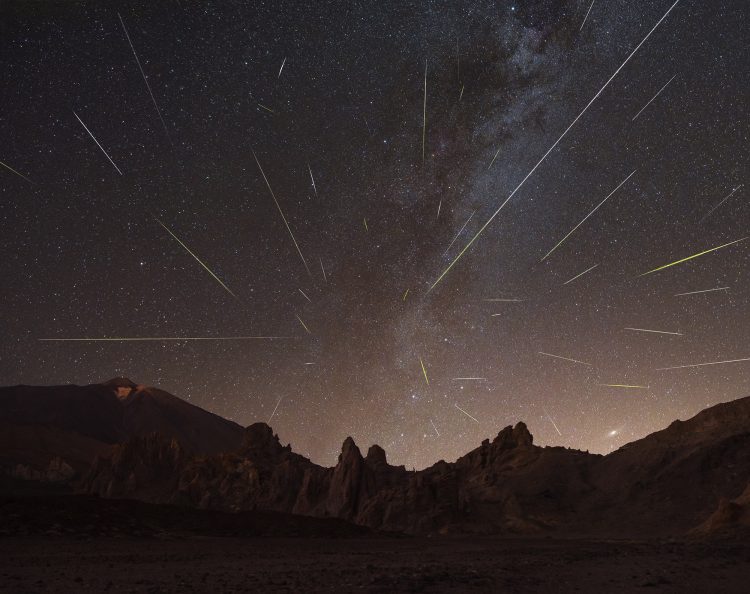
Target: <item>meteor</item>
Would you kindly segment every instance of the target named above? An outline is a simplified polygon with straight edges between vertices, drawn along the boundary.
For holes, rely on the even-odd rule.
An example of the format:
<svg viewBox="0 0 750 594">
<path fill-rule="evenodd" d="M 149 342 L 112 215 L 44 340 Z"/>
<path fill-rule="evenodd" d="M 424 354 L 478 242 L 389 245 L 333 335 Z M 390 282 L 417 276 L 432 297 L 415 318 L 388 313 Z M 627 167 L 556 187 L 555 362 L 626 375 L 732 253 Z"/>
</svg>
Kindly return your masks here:
<svg viewBox="0 0 750 594">
<path fill-rule="evenodd" d="M 617 388 L 630 389 L 648 389 L 650 386 L 633 385 L 621 384 L 597 384 L 598 386 L 607 387 Z"/>
<path fill-rule="evenodd" d="M 743 358 L 739 359 L 731 360 L 726 360 L 720 361 L 686 365 L 676 366 L 664 368 L 658 368 L 655 370 L 659 371 L 681 369 L 716 365 L 750 361 L 750 358 Z"/>
<path fill-rule="evenodd" d="M 481 228 L 444 271 L 440 275 L 428 290 L 428 292 L 432 291 L 491 223 L 508 202 L 517 192 L 579 120 L 590 107 L 609 85 L 640 48 L 648 39 L 681 0 L 676 0 L 663 16 L 657 22 L 649 32 L 605 83 L 584 108 L 522 180 Z"/>
<path fill-rule="evenodd" d="M 403 301 L 405 301 L 407 296 L 409 292 L 409 289 L 407 289 L 403 295 L 402 300 Z"/>
<path fill-rule="evenodd" d="M 440 434 L 435 425 L 433 421 L 430 418 L 430 422 L 432 426 L 435 431 L 435 432 L 438 437 L 440 436 Z"/>
<path fill-rule="evenodd" d="M 593 367 L 593 365 L 589 363 L 566 357 L 548 353 L 539 351 L 538 354 L 545 356 L 563 360 L 583 365 Z"/>
<path fill-rule="evenodd" d="M 741 239 L 737 240 L 712 248 L 673 262 L 664 265 L 639 275 L 638 278 L 642 277 L 682 263 L 729 246 L 746 240 L 750 237 L 746 237 Z"/>
<path fill-rule="evenodd" d="M 34 182 L 8 165 L 0 160 L 0 165 L 4 167 L 16 175 L 22 178 L 28 182 L 33 185 L 35 185 L 35 182 Z"/>
<path fill-rule="evenodd" d="M 719 288 L 707 289 L 675 294 L 675 296 L 684 296 L 698 294 L 711 292 L 718 291 L 725 291 L 729 290 L 729 287 L 717 287 Z"/>
<path fill-rule="evenodd" d="M 632 119 L 631 121 L 634 121 L 664 90 L 672 81 L 677 75 L 674 75 L 644 106 Z"/>
<path fill-rule="evenodd" d="M 484 299 L 481 301 L 488 302 L 520 302 L 524 301 L 523 299 L 509 298 L 487 298 L 489 299 Z"/>
<path fill-rule="evenodd" d="M 268 107 L 260 103 L 258 103 L 258 106 L 272 114 L 275 115 L 276 112 Z"/>
<path fill-rule="evenodd" d="M 301 288 L 298 288 L 298 290 L 308 301 L 308 302 L 312 303 L 311 299 L 309 298 Z"/>
<path fill-rule="evenodd" d="M 579 30 L 580 31 L 582 30 L 594 4 L 595 0 L 592 0 L 591 4 L 586 14 Z"/>
<path fill-rule="evenodd" d="M 469 222 L 476 212 L 476 210 L 472 212 L 472 213 L 458 232 L 447 248 L 443 254 L 443 256 L 445 256 L 463 231 L 465 229 Z"/>
<path fill-rule="evenodd" d="M 84 128 L 89 135 L 94 141 L 120 175 L 123 175 L 121 171 L 107 153 L 102 146 L 94 136 L 89 129 L 76 113 L 73 111 L 74 116 L 75 116 Z"/>
<path fill-rule="evenodd" d="M 489 166 L 488 165 L 488 170 L 490 170 L 500 152 L 500 148 L 499 147 L 493 158 Z"/>
<path fill-rule="evenodd" d="M 278 408 L 283 398 L 283 397 L 284 396 L 280 397 L 271 415 L 268 420 L 267 424 L 271 424 L 270 423 Z"/>
<path fill-rule="evenodd" d="M 163 126 L 166 135 L 171 144 L 173 144 L 167 127 L 160 110 L 158 106 L 151 88 L 141 64 L 124 22 L 118 11 L 118 17 L 126 37 L 128 41 L 143 79 L 159 118 Z"/>
<path fill-rule="evenodd" d="M 462 85 L 459 97 L 459 101 L 461 101 L 464 91 L 465 85 Z"/>
<path fill-rule="evenodd" d="M 589 272 L 598 266 L 598 264 L 597 264 L 580 273 L 562 284 L 566 285 L 573 281 Z"/>
<path fill-rule="evenodd" d="M 439 205 L 437 211 L 436 220 L 440 219 L 439 218 L 442 204 L 442 198 L 439 202 Z"/>
<path fill-rule="evenodd" d="M 363 218 L 364 227 L 367 233 L 368 231 L 369 233 L 369 229 L 368 227 L 366 218 Z"/>
<path fill-rule="evenodd" d="M 464 414 L 470 418 L 474 421 L 479 424 L 479 422 L 478 420 L 463 409 L 460 407 L 459 407 L 457 403 L 455 403 L 455 407 Z"/>
<path fill-rule="evenodd" d="M 635 170 L 629 175 L 613 190 L 588 214 L 559 242 L 540 260 L 543 261 L 549 256 L 564 242 L 592 215 L 623 185 L 635 174 Z"/>
<path fill-rule="evenodd" d="M 428 384 L 429 386 L 429 382 L 426 370 L 423 362 L 421 358 L 420 359 L 420 363 L 423 373 L 427 386 Z"/>
<path fill-rule="evenodd" d="M 451 378 L 455 381 L 486 381 L 487 378 L 483 377 L 454 377 L 456 378 Z"/>
<path fill-rule="evenodd" d="M 308 168 L 312 183 L 312 186 L 314 190 L 316 197 L 318 196 L 317 190 L 315 182 L 312 171 L 311 170 L 310 164 L 308 162 Z"/>
<path fill-rule="evenodd" d="M 562 436 L 562 434 L 554 421 L 544 407 L 542 407 L 542 409 L 544 413 L 553 426 L 560 436 Z"/>
<path fill-rule="evenodd" d="M 288 223 L 288 222 L 273 191 L 261 165 L 256 155 L 253 150 L 253 155 L 259 168 L 264 180 L 275 203 L 290 236 L 298 253 L 309 276 L 313 276 L 312 275 L 305 259 Z"/>
<path fill-rule="evenodd" d="M 678 332 L 663 331 L 648 329 L 626 327 L 625 330 L 633 331 L 638 332 L 655 333 L 659 334 L 672 335 L 683 336 L 683 334 Z"/>
<path fill-rule="evenodd" d="M 705 215 L 699 222 L 703 222 L 707 218 L 727 200 L 739 189 L 743 186 L 741 184 L 736 187 L 725 197 Z"/>
<path fill-rule="evenodd" d="M 190 341 L 223 341 L 246 340 L 255 340 L 257 339 L 270 340 L 288 339 L 292 337 L 280 336 L 229 336 L 227 337 L 95 337 L 91 338 L 87 337 L 79 338 L 41 338 L 37 341 L 44 342 L 145 342 L 162 342 L 173 341 L 177 342 Z"/>
<path fill-rule="evenodd" d="M 281 73 L 283 69 L 287 58 L 285 56 L 282 63 L 278 74 L 277 79 L 280 78 Z"/>
<path fill-rule="evenodd" d="M 309 329 L 304 322 L 299 316 L 300 315 L 295 314 L 302 326 L 308 334 L 312 334 L 311 333 Z"/>
<path fill-rule="evenodd" d="M 218 278 L 215 273 L 187 247 L 165 224 L 161 222 L 158 218 L 154 217 L 154 219 L 200 264 L 223 288 L 236 299 L 240 300 L 225 284 L 222 280 Z"/>
<path fill-rule="evenodd" d="M 424 165 L 425 159 L 425 149 L 426 127 L 426 111 L 427 89 L 427 60 L 425 60 L 424 85 L 423 117 L 423 123 L 422 146 L 422 162 Z"/>
<path fill-rule="evenodd" d="M 319 260 L 322 272 L 324 278 L 324 282 L 327 282 L 327 278 L 325 270 L 322 262 L 322 258 L 319 258 Z"/>
</svg>

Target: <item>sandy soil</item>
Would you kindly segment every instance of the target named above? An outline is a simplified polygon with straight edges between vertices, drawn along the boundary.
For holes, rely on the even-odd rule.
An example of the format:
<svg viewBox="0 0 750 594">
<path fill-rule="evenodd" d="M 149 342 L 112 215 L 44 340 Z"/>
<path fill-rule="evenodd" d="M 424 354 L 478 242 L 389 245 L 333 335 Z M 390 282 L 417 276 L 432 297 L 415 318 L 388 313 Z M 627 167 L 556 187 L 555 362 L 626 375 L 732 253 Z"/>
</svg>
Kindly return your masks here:
<svg viewBox="0 0 750 594">
<path fill-rule="evenodd" d="M 750 547 L 744 542 L 657 542 L 561 540 L 363 538 L 351 539 L 322 539 L 197 537 L 163 539 L 122 537 L 73 538 L 32 536 L 0 538 L 0 593 L 41 592 L 519 592 L 699 592 L 746 593 L 750 579 Z"/>
</svg>

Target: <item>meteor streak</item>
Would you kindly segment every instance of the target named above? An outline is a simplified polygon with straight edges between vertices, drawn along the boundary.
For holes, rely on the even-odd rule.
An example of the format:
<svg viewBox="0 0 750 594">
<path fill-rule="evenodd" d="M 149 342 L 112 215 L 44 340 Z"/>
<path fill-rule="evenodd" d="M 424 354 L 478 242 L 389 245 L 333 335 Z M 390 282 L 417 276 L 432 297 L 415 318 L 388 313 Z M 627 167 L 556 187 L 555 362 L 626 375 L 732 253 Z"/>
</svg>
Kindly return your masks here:
<svg viewBox="0 0 750 594">
<path fill-rule="evenodd" d="M 295 315 L 301 324 L 302 326 L 308 334 L 312 334 L 311 333 L 309 329 L 304 322 L 299 316 L 300 315 L 295 314 Z"/>
<path fill-rule="evenodd" d="M 163 126 L 166 136 L 172 145 L 172 141 L 168 129 L 158 106 L 151 88 L 141 64 L 124 22 L 118 11 L 118 17 L 126 37 L 128 41 L 143 79 L 159 118 Z"/>
<path fill-rule="evenodd" d="M 222 280 L 218 278 L 215 273 L 187 247 L 165 224 L 161 222 L 158 218 L 154 217 L 154 219 L 200 264 L 223 288 L 236 299 L 240 300 L 226 285 Z"/>
<path fill-rule="evenodd" d="M 327 282 L 327 278 L 325 270 L 322 262 L 322 258 L 319 258 L 319 260 L 322 272 L 324 278 L 324 282 Z"/>
<path fill-rule="evenodd" d="M 489 299 L 484 299 L 481 301 L 488 302 L 520 302 L 524 301 L 523 299 L 509 298 L 487 298 Z"/>
<path fill-rule="evenodd" d="M 270 113 L 275 115 L 276 112 L 275 111 L 260 103 L 258 103 L 258 106 L 267 111 Z"/>
<path fill-rule="evenodd" d="M 367 233 L 368 231 L 369 233 L 369 229 L 368 227 L 366 218 L 363 218 L 364 227 Z"/>
<path fill-rule="evenodd" d="M 426 111 L 427 89 L 427 60 L 425 60 L 424 86 L 423 116 L 423 123 L 422 146 L 422 162 L 424 165 L 425 157 L 425 148 L 426 126 Z"/>
<path fill-rule="evenodd" d="M 458 232 L 447 248 L 443 254 L 443 256 L 445 256 L 463 231 L 465 229 L 469 222 L 476 212 L 476 210 L 472 212 L 472 213 Z"/>
<path fill-rule="evenodd" d="M 642 277 L 682 263 L 704 255 L 740 242 L 747 240 L 749 237 L 740 239 L 709 249 L 690 256 L 665 265 L 659 267 L 639 275 L 638 278 Z"/>
<path fill-rule="evenodd" d="M 459 407 L 457 403 L 455 403 L 455 407 L 464 414 L 470 418 L 474 421 L 479 424 L 479 422 L 478 420 L 463 409 L 460 407 Z"/>
<path fill-rule="evenodd" d="M 698 294 L 711 292 L 718 291 L 725 291 L 729 290 L 729 287 L 720 287 L 711 289 L 704 290 L 700 290 L 682 293 L 675 294 L 675 296 L 684 296 Z"/>
<path fill-rule="evenodd" d="M 121 171 L 107 153 L 102 146 L 94 136 L 89 129 L 76 113 L 73 111 L 74 116 L 75 116 L 84 128 L 89 135 L 94 141 L 120 175 L 123 175 Z"/>
<path fill-rule="evenodd" d="M 664 368 L 657 368 L 656 371 L 673 370 L 678 369 L 691 368 L 716 365 L 750 361 L 750 358 L 743 358 L 739 359 L 731 360 L 726 360 L 714 362 L 676 366 Z"/>
<path fill-rule="evenodd" d="M 483 377 L 454 377 L 456 378 L 451 378 L 455 381 L 486 381 L 487 378 Z"/>
<path fill-rule="evenodd" d="M 543 261 L 549 256 L 564 242 L 592 215 L 623 185 L 635 174 L 635 170 L 617 185 L 618 186 L 613 190 L 591 211 L 559 242 L 540 260 Z"/>
<path fill-rule="evenodd" d="M 278 74 L 277 79 L 280 78 L 281 73 L 283 69 L 287 58 L 285 56 L 282 63 Z"/>
<path fill-rule="evenodd" d="M 280 397 L 271 415 L 268 420 L 267 424 L 271 424 L 270 423 L 278 408 L 283 398 L 283 397 L 284 396 Z"/>
<path fill-rule="evenodd" d="M 13 173 L 22 178 L 31 184 L 35 184 L 35 182 L 34 182 L 8 165 L 0 160 L 0 165 L 4 167 Z"/>
<path fill-rule="evenodd" d="M 579 364 L 581 364 L 586 366 L 593 367 L 593 365 L 589 363 L 566 357 L 548 353 L 544 352 L 538 352 L 538 354 L 545 356 L 559 359 Z"/>
<path fill-rule="evenodd" d="M 313 276 L 312 275 L 305 259 L 288 223 L 288 222 L 273 191 L 261 165 L 256 155 L 253 150 L 253 155 L 259 168 L 265 182 L 281 216 L 288 232 L 300 257 L 309 276 Z"/>
<path fill-rule="evenodd" d="M 291 337 L 279 336 L 230 336 L 228 337 L 127 337 L 81 338 L 41 338 L 37 341 L 50 342 L 152 342 L 175 341 L 177 342 L 188 341 L 224 341 L 265 339 L 269 340 L 286 339 Z"/>
<path fill-rule="evenodd" d="M 662 92 L 672 81 L 677 75 L 674 75 L 644 106 L 632 119 L 631 121 L 635 121 L 636 118 L 656 99 Z"/>
<path fill-rule="evenodd" d="M 582 30 L 594 4 L 595 0 L 592 0 L 591 5 L 590 5 L 588 10 L 583 21 L 579 30 L 580 31 Z"/>
<path fill-rule="evenodd" d="M 636 328 L 626 327 L 625 330 L 640 332 L 654 333 L 661 334 L 672 335 L 683 336 L 683 334 L 678 332 L 674 332 L 654 330 L 648 329 Z"/>
<path fill-rule="evenodd" d="M 650 386 L 633 385 L 621 384 L 596 384 L 603 387 L 608 387 L 628 389 L 648 389 Z"/>
<path fill-rule="evenodd" d="M 308 300 L 308 302 L 312 303 L 311 299 L 304 293 L 301 288 L 297 290 Z"/>
<path fill-rule="evenodd" d="M 318 196 L 317 190 L 315 182 L 312 171 L 311 170 L 310 164 L 308 162 L 308 168 L 312 183 L 312 186 L 314 190 L 316 197 Z"/>
<path fill-rule="evenodd" d="M 580 273 L 562 284 L 566 285 L 573 281 L 589 272 L 598 266 L 598 264 L 597 264 Z"/>
<path fill-rule="evenodd" d="M 430 418 L 430 422 L 432 426 L 435 431 L 435 432 L 438 437 L 440 436 L 440 434 L 435 425 L 433 421 Z"/>
<path fill-rule="evenodd" d="M 439 219 L 442 203 L 442 198 L 439 202 L 439 205 L 437 211 L 436 220 Z"/>
<path fill-rule="evenodd" d="M 595 101 L 609 85 L 640 48 L 666 18 L 673 9 L 681 0 L 676 0 L 663 16 L 657 22 L 649 32 L 605 83 L 584 108 L 522 180 L 487 221 L 444 271 L 440 275 L 428 290 L 428 293 L 434 289 L 457 262 L 491 223 L 508 202 L 524 184 L 526 181 L 536 170 L 546 158 L 555 148 Z"/>
<path fill-rule="evenodd" d="M 544 413 L 553 426 L 560 436 L 562 436 L 562 434 L 554 421 L 544 407 L 542 407 L 542 409 Z"/>
<path fill-rule="evenodd" d="M 402 301 L 406 301 L 405 300 L 409 292 L 409 289 L 407 289 L 403 295 L 402 300 Z"/>
<path fill-rule="evenodd" d="M 490 170 L 500 152 L 500 148 L 499 147 L 493 158 L 489 166 L 488 165 L 488 170 Z"/>
<path fill-rule="evenodd" d="M 426 370 L 423 362 L 421 358 L 420 359 L 420 363 L 423 373 L 427 386 L 428 384 L 429 386 L 429 382 Z"/>
<path fill-rule="evenodd" d="M 739 189 L 742 187 L 742 184 L 733 189 L 729 194 L 725 197 L 705 215 L 702 218 L 700 222 L 703 222 L 707 218 L 727 200 Z"/>
</svg>

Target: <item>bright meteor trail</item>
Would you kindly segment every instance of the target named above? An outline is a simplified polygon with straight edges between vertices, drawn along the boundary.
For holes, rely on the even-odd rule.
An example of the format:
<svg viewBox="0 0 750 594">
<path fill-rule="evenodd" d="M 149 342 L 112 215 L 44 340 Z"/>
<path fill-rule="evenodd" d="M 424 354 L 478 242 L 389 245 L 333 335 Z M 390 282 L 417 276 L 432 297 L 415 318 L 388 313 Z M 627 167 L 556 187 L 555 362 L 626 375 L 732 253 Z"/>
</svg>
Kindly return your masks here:
<svg viewBox="0 0 750 594">
<path fill-rule="evenodd" d="M 256 155 L 253 150 L 253 155 L 265 182 L 274 201 L 290 236 L 298 253 L 309 276 L 313 277 L 312 275 L 306 261 L 296 240 L 292 232 L 287 220 L 273 191 L 261 165 Z"/>
<path fill-rule="evenodd" d="M 279 336 L 230 336 L 228 337 L 116 337 L 94 338 L 41 338 L 37 341 L 48 342 L 147 342 L 156 342 L 173 341 L 177 342 L 188 341 L 222 341 L 245 340 L 254 340 L 258 339 L 269 340 L 287 339 L 291 337 Z"/>
<path fill-rule="evenodd" d="M 477 423 L 479 423 L 479 421 L 474 417 L 470 414 L 460 407 L 459 407 L 457 403 L 455 403 L 455 407 L 465 415 Z"/>
<path fill-rule="evenodd" d="M 678 332 L 663 331 L 657 330 L 646 329 L 638 328 L 626 327 L 625 330 L 640 332 L 653 333 L 670 335 L 683 336 L 683 334 Z"/>
<path fill-rule="evenodd" d="M 440 275 L 428 290 L 428 293 L 434 289 L 476 240 L 496 217 L 508 202 L 524 184 L 528 178 L 532 175 L 541 164 L 573 127 L 595 101 L 609 85 L 640 48 L 644 44 L 680 1 L 676 0 L 642 40 L 632 51 L 624 61 L 611 76 L 572 122 L 558 138 L 515 188 L 500 206 L 467 244 L 450 264 Z"/>
<path fill-rule="evenodd" d="M 426 384 L 429 385 L 429 382 L 427 374 L 426 369 L 423 362 L 421 358 L 420 357 L 420 361 L 421 369 L 422 369 Z"/>
<path fill-rule="evenodd" d="M 592 270 L 598 266 L 598 264 L 597 264 L 580 273 L 575 276 L 567 281 L 562 284 L 566 285 L 584 275 Z"/>
<path fill-rule="evenodd" d="M 639 277 L 645 276 L 682 263 L 699 257 L 712 252 L 746 240 L 749 238 L 747 237 L 740 239 L 709 249 L 690 256 L 659 267 L 639 275 Z"/>
<path fill-rule="evenodd" d="M 94 141 L 100 149 L 105 155 L 109 161 L 121 176 L 123 175 L 121 170 L 117 166 L 107 153 L 102 146 L 94 136 L 89 129 L 76 113 L 73 111 L 74 116 L 75 116 L 84 128 L 89 135 Z"/>
<path fill-rule="evenodd" d="M 172 142 L 168 129 L 158 106 L 151 88 L 141 64 L 121 15 L 118 12 L 118 17 L 121 23 L 123 30 L 128 41 L 143 79 L 159 118 L 163 126 L 166 135 L 171 144 Z"/>
<path fill-rule="evenodd" d="M 666 88 L 672 81 L 677 75 L 674 75 L 644 106 L 632 119 L 631 121 L 635 121 L 639 116 Z"/>
<path fill-rule="evenodd" d="M 750 358 L 742 358 L 740 359 L 730 360 L 726 360 L 714 362 L 676 366 L 664 368 L 657 368 L 656 371 L 672 370 L 679 369 L 692 368 L 724 364 L 728 364 L 740 362 L 745 362 L 750 361 Z"/>
<path fill-rule="evenodd" d="M 566 357 L 540 351 L 538 354 L 545 356 L 559 359 L 579 364 L 591 367 L 593 367 L 593 365 L 589 363 Z"/>
<path fill-rule="evenodd" d="M 635 174 L 635 170 L 616 186 L 616 188 L 609 193 L 595 208 L 591 211 L 559 242 L 540 260 L 543 261 L 549 256 L 564 242 L 592 215 L 623 185 Z"/>
<path fill-rule="evenodd" d="M 717 287 L 719 288 L 707 289 L 675 294 L 675 296 L 684 296 L 698 294 L 713 292 L 718 291 L 725 291 L 729 290 L 729 287 Z"/>
<path fill-rule="evenodd" d="M 157 218 L 155 220 L 179 243 L 201 266 L 232 296 L 236 299 L 239 299 L 226 285 L 217 275 L 185 245 L 168 227 Z"/>
<path fill-rule="evenodd" d="M 22 178 L 28 182 L 32 184 L 36 183 L 34 182 L 8 165 L 0 160 L 0 165 L 4 167 L 16 175 Z"/>
</svg>

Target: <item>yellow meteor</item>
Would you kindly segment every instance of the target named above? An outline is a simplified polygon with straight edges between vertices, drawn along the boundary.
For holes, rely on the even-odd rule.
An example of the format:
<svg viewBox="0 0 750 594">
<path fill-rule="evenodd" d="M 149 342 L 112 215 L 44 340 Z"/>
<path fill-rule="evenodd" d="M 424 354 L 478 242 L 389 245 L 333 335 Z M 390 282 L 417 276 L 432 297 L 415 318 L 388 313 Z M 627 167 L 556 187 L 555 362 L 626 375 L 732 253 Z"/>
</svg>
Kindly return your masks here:
<svg viewBox="0 0 750 594">
<path fill-rule="evenodd" d="M 409 289 L 407 289 L 403 295 L 402 300 L 403 301 L 405 301 L 407 296 L 409 292 Z"/>
<path fill-rule="evenodd" d="M 22 178 L 31 184 L 35 184 L 35 182 L 34 182 L 5 163 L 1 161 L 0 162 L 0 166 L 4 167 L 16 175 Z"/>
<path fill-rule="evenodd" d="M 639 275 L 638 278 L 642 277 L 685 262 L 699 257 L 712 252 L 746 240 L 750 237 L 746 237 L 741 239 L 740 239 L 709 249 L 690 256 L 665 265 L 659 267 Z"/>
<path fill-rule="evenodd" d="M 368 231 L 369 233 L 369 229 L 368 227 L 366 218 L 363 218 L 364 227 L 367 233 Z"/>
<path fill-rule="evenodd" d="M 421 358 L 420 357 L 420 362 L 424 377 L 427 385 L 429 385 L 429 382 L 426 370 L 423 362 Z"/>
<path fill-rule="evenodd" d="M 48 342 L 126 342 L 130 341 L 143 342 L 152 342 L 175 341 L 179 342 L 186 341 L 221 341 L 244 340 L 264 339 L 268 340 L 287 339 L 291 337 L 279 336 L 230 336 L 228 337 L 102 337 L 98 337 L 90 338 L 86 337 L 78 338 L 41 338 L 37 341 Z"/>
<path fill-rule="evenodd" d="M 225 283 L 214 274 L 203 261 L 200 260 L 178 237 L 164 224 L 158 218 L 154 217 L 155 220 L 178 242 L 200 265 L 231 295 L 236 299 L 240 300 L 225 284 Z"/>
<path fill-rule="evenodd" d="M 295 314 L 297 318 L 305 330 L 308 334 L 311 334 L 311 332 L 304 322 L 299 316 L 300 315 Z"/>
<path fill-rule="evenodd" d="M 298 253 L 309 276 L 313 277 L 312 275 L 306 261 L 296 240 L 292 232 L 287 220 L 273 191 L 261 165 L 256 155 L 253 150 L 253 155 L 265 182 L 274 201 L 290 236 Z"/>
</svg>

